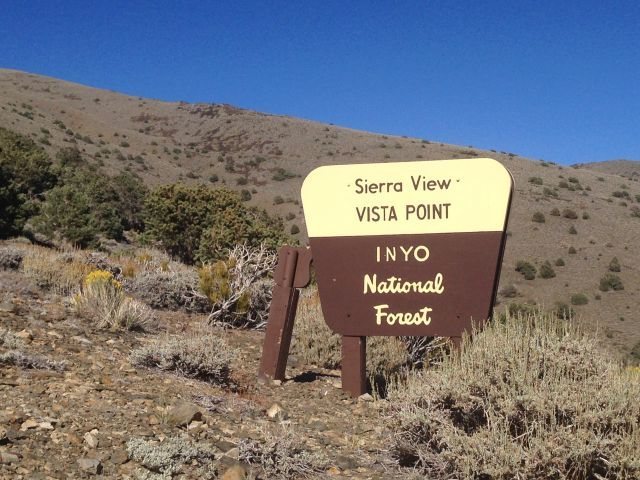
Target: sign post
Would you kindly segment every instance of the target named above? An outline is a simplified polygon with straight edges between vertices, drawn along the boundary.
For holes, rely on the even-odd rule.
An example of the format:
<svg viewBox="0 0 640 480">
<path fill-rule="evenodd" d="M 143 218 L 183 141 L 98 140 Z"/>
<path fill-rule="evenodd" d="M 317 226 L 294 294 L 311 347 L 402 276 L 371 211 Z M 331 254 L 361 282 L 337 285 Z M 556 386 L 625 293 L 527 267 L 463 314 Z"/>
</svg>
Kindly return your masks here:
<svg viewBox="0 0 640 480">
<path fill-rule="evenodd" d="M 512 176 L 501 164 L 491 159 L 475 159 L 325 166 L 315 169 L 306 178 L 302 187 L 302 200 L 324 318 L 330 329 L 343 336 L 343 389 L 355 397 L 365 392 L 366 336 L 437 336 L 460 337 L 474 322 L 481 323 L 491 316 L 497 288 L 506 238 L 505 234 L 513 187 Z"/>
</svg>

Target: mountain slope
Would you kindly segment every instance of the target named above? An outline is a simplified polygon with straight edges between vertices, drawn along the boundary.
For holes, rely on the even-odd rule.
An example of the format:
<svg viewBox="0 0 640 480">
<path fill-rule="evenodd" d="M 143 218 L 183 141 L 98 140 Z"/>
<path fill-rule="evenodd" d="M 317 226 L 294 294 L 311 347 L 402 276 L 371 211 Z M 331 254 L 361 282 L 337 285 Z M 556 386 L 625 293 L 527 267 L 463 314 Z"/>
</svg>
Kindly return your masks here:
<svg viewBox="0 0 640 480">
<path fill-rule="evenodd" d="M 557 302 L 569 303 L 572 295 L 585 294 L 589 303 L 573 307 L 584 323 L 600 326 L 607 343 L 626 352 L 640 340 L 640 244 L 640 218 L 634 216 L 640 203 L 639 177 L 624 178 L 614 173 L 602 173 L 601 166 L 572 168 L 527 159 L 504 152 L 488 151 L 418 139 L 375 134 L 283 116 L 269 115 L 224 105 L 160 101 L 134 97 L 17 71 L 0 70 L 0 126 L 34 137 L 52 156 L 62 147 L 74 146 L 82 151 L 87 161 L 101 166 L 111 174 L 127 169 L 137 172 L 150 186 L 178 181 L 206 183 L 213 187 L 223 184 L 251 195 L 251 202 L 287 219 L 288 226 L 299 225 L 301 240 L 305 235 L 303 213 L 299 200 L 301 183 L 307 173 L 318 165 L 459 158 L 492 157 L 504 164 L 515 177 L 515 192 L 501 280 L 505 295 L 500 295 L 501 309 L 509 304 L 537 303 L 549 309 Z M 520 259 L 541 267 L 547 260 L 555 271 L 555 278 L 526 280 L 514 268 Z M 601 292 L 598 286 L 614 256 L 619 259 L 624 290 Z M 553 209 L 574 211 L 576 219 L 550 215 Z M 544 224 L 531 221 L 535 211 L 544 214 Z M 565 266 L 554 266 L 560 258 Z"/>
</svg>

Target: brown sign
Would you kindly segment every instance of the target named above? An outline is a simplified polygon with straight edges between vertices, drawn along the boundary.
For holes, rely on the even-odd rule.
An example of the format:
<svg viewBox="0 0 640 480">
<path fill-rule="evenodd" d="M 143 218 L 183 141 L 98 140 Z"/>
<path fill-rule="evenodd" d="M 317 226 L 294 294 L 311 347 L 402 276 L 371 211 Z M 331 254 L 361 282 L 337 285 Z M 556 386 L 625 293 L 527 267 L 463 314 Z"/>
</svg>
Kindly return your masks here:
<svg viewBox="0 0 640 480">
<path fill-rule="evenodd" d="M 491 315 L 504 247 L 506 225 L 513 186 L 512 177 L 502 165 L 491 159 L 471 159 L 320 167 L 310 173 L 303 184 L 302 197 L 324 318 L 331 329 L 345 336 L 414 335 L 458 336 L 475 321 L 481 322 Z"/>
</svg>

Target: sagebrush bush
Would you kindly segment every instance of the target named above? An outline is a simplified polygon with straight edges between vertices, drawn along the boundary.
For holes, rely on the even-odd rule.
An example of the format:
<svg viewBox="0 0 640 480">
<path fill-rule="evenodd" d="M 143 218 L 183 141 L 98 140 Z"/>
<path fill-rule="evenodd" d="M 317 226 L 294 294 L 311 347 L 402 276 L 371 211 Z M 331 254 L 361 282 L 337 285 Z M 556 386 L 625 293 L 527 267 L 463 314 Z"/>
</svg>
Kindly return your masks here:
<svg viewBox="0 0 640 480">
<path fill-rule="evenodd" d="M 543 185 L 543 181 L 541 177 L 537 177 L 534 176 L 530 177 L 529 178 L 529 183 L 536 185 Z"/>
<path fill-rule="evenodd" d="M 613 257 L 609 264 L 608 269 L 609 267 L 609 271 L 614 272 L 619 272 L 621 271 L 621 267 L 619 261 L 617 257 Z"/>
<path fill-rule="evenodd" d="M 588 304 L 588 298 L 585 294 L 581 293 L 572 294 L 570 300 L 572 305 L 584 305 Z"/>
<path fill-rule="evenodd" d="M 150 471 L 159 475 L 144 477 L 148 478 L 173 478 L 184 464 L 197 460 L 201 462 L 209 462 L 215 459 L 215 453 L 210 449 L 194 443 L 190 438 L 170 437 L 161 442 L 134 437 L 128 440 L 126 446 L 129 457 Z M 143 478 L 146 472 L 140 474 Z M 205 478 L 200 476 L 197 478 Z"/>
<path fill-rule="evenodd" d="M 483 331 L 475 331 L 472 339 L 465 336 L 460 350 L 447 357 L 439 367 L 411 374 L 406 382 L 394 385 L 389 393 L 387 416 L 392 454 L 399 464 L 415 469 L 429 479 L 511 479 L 515 478 L 630 479 L 640 477 L 640 457 L 637 450 L 640 437 L 640 378 L 623 369 L 597 346 L 598 340 L 578 331 L 573 323 L 535 315 L 531 317 L 488 323 Z"/>
<path fill-rule="evenodd" d="M 274 431 L 263 431 L 264 439 L 260 441 L 249 439 L 242 439 L 238 446 L 240 452 L 239 456 L 240 460 L 261 470 L 265 478 L 286 480 L 294 478 L 304 478 L 322 473 L 329 464 L 328 459 L 319 453 L 313 453 L 309 451 L 301 440 L 302 436 L 293 432 L 290 426 L 278 425 Z"/>
<path fill-rule="evenodd" d="M 545 223 L 545 217 L 543 213 L 538 211 L 534 213 L 532 217 L 532 221 L 536 223 Z"/>
<path fill-rule="evenodd" d="M 535 279 L 536 274 L 537 270 L 535 266 L 530 263 L 526 261 L 517 261 L 515 270 L 523 275 L 526 280 L 531 280 Z"/>
<path fill-rule="evenodd" d="M 558 258 L 555 262 L 555 265 L 558 266 L 565 266 L 565 263 L 563 259 L 562 258 Z"/>
<path fill-rule="evenodd" d="M 7 270 L 16 270 L 21 267 L 24 255 L 24 251 L 13 246 L 7 245 L 2 245 L 0 248 L 0 269 Z"/>
<path fill-rule="evenodd" d="M 607 273 L 600 279 L 599 288 L 601 291 L 606 292 L 610 290 L 618 291 L 620 290 L 624 290 L 624 286 L 619 276 L 611 273 Z"/>
<path fill-rule="evenodd" d="M 87 263 L 84 254 L 77 250 L 71 250 L 61 253 L 48 248 L 33 246 L 26 246 L 22 264 L 24 275 L 33 280 L 40 287 L 60 295 L 69 295 L 80 287 L 84 278 L 93 269 Z"/>
<path fill-rule="evenodd" d="M 197 313 L 205 313 L 210 311 L 211 305 L 207 298 L 198 293 L 198 274 L 192 269 L 173 266 L 164 270 L 160 267 L 139 272 L 135 277 L 124 281 L 125 290 L 148 305 L 155 309 L 182 310 Z"/>
<path fill-rule="evenodd" d="M 546 261 L 540 266 L 539 273 L 539 277 L 545 279 L 553 278 L 557 275 L 556 274 L 550 263 L 551 262 Z"/>
<path fill-rule="evenodd" d="M 564 218 L 571 219 L 577 219 L 578 217 L 577 213 L 573 210 L 568 208 L 566 208 L 562 211 L 562 215 Z"/>
<path fill-rule="evenodd" d="M 66 370 L 67 364 L 65 361 L 58 361 L 52 360 L 45 356 L 23 352 L 23 351 L 14 349 L 4 352 L 0 352 L 0 365 L 7 365 L 16 366 L 23 369 L 51 370 L 60 372 Z"/>
<path fill-rule="evenodd" d="M 317 287 L 310 287 L 302 292 L 298 305 L 291 347 L 291 353 L 302 359 L 305 364 L 318 366 L 322 368 L 335 369 L 339 368 L 341 364 L 341 339 L 340 335 L 333 333 L 326 324 L 321 310 Z M 441 344 L 430 337 L 367 337 L 367 372 L 371 375 L 387 375 L 400 371 L 403 367 L 428 363 L 431 356 L 441 349 Z"/>
<path fill-rule="evenodd" d="M 558 208 L 554 208 L 550 211 L 550 215 L 555 216 L 560 216 L 561 214 L 559 209 Z"/>
<path fill-rule="evenodd" d="M 112 273 L 104 270 L 95 270 L 87 275 L 80 292 L 72 297 L 72 303 L 75 309 L 82 315 L 92 319 L 98 328 L 108 328 L 114 330 L 122 329 L 131 330 L 144 330 L 149 328 L 152 321 L 152 315 L 148 306 L 126 295 L 123 290 L 121 283 L 115 280 Z"/>
<path fill-rule="evenodd" d="M 227 385 L 230 380 L 231 366 L 237 356 L 236 351 L 216 332 L 206 330 L 179 336 L 164 336 L 154 340 L 148 344 L 133 350 L 130 356 L 130 361 L 134 366 L 170 371 L 182 376 L 194 378 L 221 385 Z"/>
</svg>

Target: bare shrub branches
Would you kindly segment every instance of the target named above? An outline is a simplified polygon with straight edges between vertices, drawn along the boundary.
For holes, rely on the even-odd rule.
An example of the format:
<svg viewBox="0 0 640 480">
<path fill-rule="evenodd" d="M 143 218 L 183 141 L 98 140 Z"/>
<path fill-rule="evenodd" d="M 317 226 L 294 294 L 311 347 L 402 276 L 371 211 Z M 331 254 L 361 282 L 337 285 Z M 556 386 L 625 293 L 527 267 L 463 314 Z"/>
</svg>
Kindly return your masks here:
<svg viewBox="0 0 640 480">
<path fill-rule="evenodd" d="M 277 256 L 275 252 L 264 245 L 253 247 L 243 244 L 236 246 L 230 250 L 228 260 L 204 266 L 200 271 L 200 285 L 203 292 L 213 304 L 213 308 L 209 317 L 209 323 L 220 323 L 237 327 L 262 329 L 266 324 L 270 304 L 272 296 L 272 282 L 270 275 L 277 262 Z"/>
</svg>

